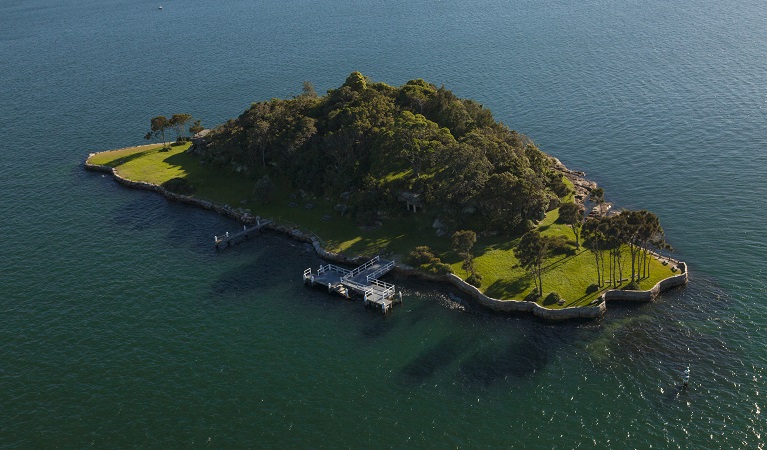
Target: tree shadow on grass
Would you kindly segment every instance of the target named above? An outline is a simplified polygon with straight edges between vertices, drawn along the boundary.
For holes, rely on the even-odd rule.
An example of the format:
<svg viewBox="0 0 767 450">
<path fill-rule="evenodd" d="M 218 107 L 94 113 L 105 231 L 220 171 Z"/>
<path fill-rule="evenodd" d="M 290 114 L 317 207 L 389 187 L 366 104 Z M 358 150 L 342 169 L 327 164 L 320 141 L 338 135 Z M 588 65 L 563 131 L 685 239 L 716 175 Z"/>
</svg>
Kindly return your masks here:
<svg viewBox="0 0 767 450">
<path fill-rule="evenodd" d="M 103 164 L 112 167 L 116 167 L 130 162 L 137 159 L 144 157 L 150 154 L 155 153 L 162 151 L 162 147 L 141 151 L 120 157 L 114 159 Z"/>
<path fill-rule="evenodd" d="M 513 299 L 521 300 L 521 293 L 528 289 L 532 285 L 533 279 L 528 275 L 512 280 L 497 280 L 485 289 L 485 294 L 490 297 L 498 299 L 512 299 L 511 296 L 520 297 Z"/>
</svg>

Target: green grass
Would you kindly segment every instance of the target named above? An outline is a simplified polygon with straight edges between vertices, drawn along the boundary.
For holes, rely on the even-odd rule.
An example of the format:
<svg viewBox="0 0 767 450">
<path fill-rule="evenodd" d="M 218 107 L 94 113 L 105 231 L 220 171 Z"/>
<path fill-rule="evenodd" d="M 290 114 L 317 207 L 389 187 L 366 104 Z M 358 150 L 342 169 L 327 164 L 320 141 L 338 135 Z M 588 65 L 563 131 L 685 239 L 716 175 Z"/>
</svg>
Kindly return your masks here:
<svg viewBox="0 0 767 450">
<path fill-rule="evenodd" d="M 329 198 L 302 197 L 287 186 L 278 186 L 271 201 L 267 204 L 257 203 L 253 197 L 254 178 L 212 165 L 202 165 L 197 157 L 186 153 L 189 144 L 163 150 L 161 145 L 136 147 L 100 153 L 89 158 L 90 163 L 114 167 L 120 175 L 132 180 L 161 184 L 173 178 L 184 178 L 196 188 L 194 196 L 222 204 L 251 209 L 255 214 L 298 225 L 305 231 L 310 231 L 322 238 L 325 249 L 353 256 L 360 255 L 390 254 L 403 261 L 415 246 L 427 245 L 465 279 L 468 274 L 462 270 L 460 258 L 451 251 L 449 236 L 438 237 L 431 226 L 433 217 L 423 213 L 412 213 L 404 217 L 386 220 L 381 227 L 373 229 L 363 228 L 347 217 L 340 217 L 333 209 L 336 202 Z M 519 238 L 499 237 L 479 238 L 473 250 L 477 271 L 483 278 L 481 289 L 489 296 L 502 299 L 524 299 L 535 285 L 512 252 Z M 594 258 L 591 252 L 582 249 L 570 255 L 555 256 L 546 260 L 543 278 L 544 296 L 555 290 L 565 301 L 564 305 L 540 303 L 547 307 L 556 308 L 587 305 L 604 291 L 587 294 L 586 289 L 597 280 Z M 557 223 L 558 210 L 552 210 L 538 226 L 544 236 L 564 236 L 571 241 L 575 238 L 569 226 Z M 662 279 L 674 275 L 670 268 L 653 259 L 650 277 L 640 282 L 641 289 L 649 289 Z M 401 179 L 408 173 L 401 172 L 390 175 L 391 179 Z M 624 262 L 624 278 L 631 264 Z M 323 220 L 323 216 L 328 216 L 331 220 Z"/>
</svg>

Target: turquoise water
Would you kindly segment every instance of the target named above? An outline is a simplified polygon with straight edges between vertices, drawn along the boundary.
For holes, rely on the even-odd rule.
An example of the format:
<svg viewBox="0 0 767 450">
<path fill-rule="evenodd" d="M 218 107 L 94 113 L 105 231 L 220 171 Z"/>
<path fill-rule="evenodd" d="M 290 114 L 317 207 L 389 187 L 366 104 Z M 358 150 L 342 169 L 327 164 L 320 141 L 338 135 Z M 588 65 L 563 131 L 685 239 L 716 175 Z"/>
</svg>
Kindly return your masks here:
<svg viewBox="0 0 767 450">
<path fill-rule="evenodd" d="M 760 447 L 765 441 L 766 296 L 764 235 L 767 157 L 767 13 L 760 2 L 468 1 L 369 2 L 167 0 L 159 12 L 157 2 L 33 1 L 0 2 L 0 232 L 5 237 L 0 262 L 0 447 L 358 447 Z M 253 101 L 298 94 L 305 79 L 322 91 L 340 84 L 353 69 L 393 85 L 419 76 L 483 103 L 502 121 L 532 137 L 543 149 L 605 186 L 609 201 L 657 212 L 679 257 L 691 265 L 692 284 L 649 305 L 612 307 L 603 321 L 552 325 L 522 317 L 492 315 L 436 285 L 394 279 L 405 289 L 404 305 L 386 317 L 299 284 L 302 270 L 321 262 L 301 244 L 268 234 L 224 253 L 213 252 L 212 235 L 237 226 L 224 218 L 121 187 L 102 175 L 83 172 L 80 164 L 88 152 L 141 143 L 150 116 L 188 111 L 212 126 L 238 114 Z M 679 390 L 680 371 L 689 362 L 693 370 L 690 390 Z"/>
</svg>

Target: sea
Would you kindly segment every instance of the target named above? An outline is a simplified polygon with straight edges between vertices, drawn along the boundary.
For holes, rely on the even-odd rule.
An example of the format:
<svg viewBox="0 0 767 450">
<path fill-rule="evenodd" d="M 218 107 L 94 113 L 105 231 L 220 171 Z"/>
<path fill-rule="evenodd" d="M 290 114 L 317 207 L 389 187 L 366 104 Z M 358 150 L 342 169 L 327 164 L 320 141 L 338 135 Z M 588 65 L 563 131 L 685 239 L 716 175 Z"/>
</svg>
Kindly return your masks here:
<svg viewBox="0 0 767 450">
<path fill-rule="evenodd" d="M 765 281 L 767 202 L 767 10 L 763 1 L 637 0 L 220 0 L 1 0 L 0 5 L 0 313 L 0 448 L 764 448 L 767 437 L 767 285 Z M 323 262 L 303 244 L 270 233 L 226 251 L 215 252 L 212 237 L 239 225 L 221 216 L 118 185 L 108 176 L 82 170 L 88 153 L 141 144 L 151 116 L 190 113 L 210 127 L 237 116 L 253 102 L 300 95 L 303 81 L 311 81 L 319 93 L 341 85 L 352 70 L 395 86 L 419 77 L 483 104 L 500 120 L 605 189 L 607 200 L 626 208 L 651 210 L 659 216 L 677 258 L 689 264 L 690 284 L 643 305 L 611 305 L 602 320 L 554 324 L 522 316 L 493 314 L 442 285 L 390 277 L 404 292 L 404 303 L 387 316 L 301 284 L 302 271 Z M 681 373 L 691 367 L 690 387 L 682 388 Z"/>
</svg>

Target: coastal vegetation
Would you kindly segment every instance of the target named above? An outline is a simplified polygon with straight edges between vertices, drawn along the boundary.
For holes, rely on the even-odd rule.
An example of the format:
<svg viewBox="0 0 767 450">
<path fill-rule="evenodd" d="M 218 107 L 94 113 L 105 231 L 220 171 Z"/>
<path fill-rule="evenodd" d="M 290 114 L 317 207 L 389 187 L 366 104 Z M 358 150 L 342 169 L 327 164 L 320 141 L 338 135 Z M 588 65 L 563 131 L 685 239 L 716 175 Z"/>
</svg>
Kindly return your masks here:
<svg viewBox="0 0 767 450">
<path fill-rule="evenodd" d="M 493 298 L 533 300 L 549 308 L 587 305 L 606 289 L 621 288 L 648 289 L 672 274 L 671 267 L 649 254 L 648 247 L 664 248 L 662 228 L 653 213 L 642 211 L 584 219 L 584 198 L 575 199 L 574 185 L 562 170 L 527 137 L 494 120 L 492 114 L 480 104 L 418 79 L 399 87 L 373 82 L 355 71 L 340 87 L 318 97 L 310 83 L 305 83 L 301 94 L 286 100 L 275 99 L 252 104 L 243 114 L 211 130 L 203 139 L 166 149 L 165 143 L 97 154 L 88 162 L 113 167 L 125 178 L 164 186 L 169 190 L 244 209 L 300 228 L 319 237 L 325 249 L 350 255 L 383 253 L 432 274 L 455 273 Z M 604 192 L 599 188 L 591 190 L 591 201 L 602 211 Z M 158 127 L 154 135 L 162 139 L 162 127 Z"/>
</svg>

